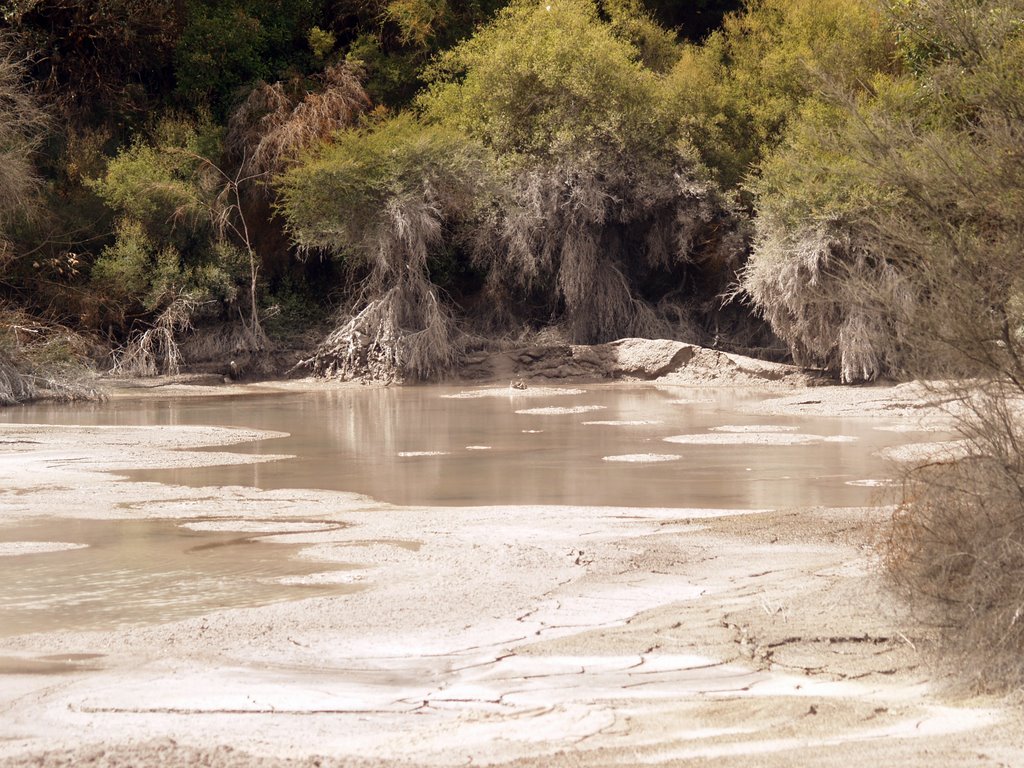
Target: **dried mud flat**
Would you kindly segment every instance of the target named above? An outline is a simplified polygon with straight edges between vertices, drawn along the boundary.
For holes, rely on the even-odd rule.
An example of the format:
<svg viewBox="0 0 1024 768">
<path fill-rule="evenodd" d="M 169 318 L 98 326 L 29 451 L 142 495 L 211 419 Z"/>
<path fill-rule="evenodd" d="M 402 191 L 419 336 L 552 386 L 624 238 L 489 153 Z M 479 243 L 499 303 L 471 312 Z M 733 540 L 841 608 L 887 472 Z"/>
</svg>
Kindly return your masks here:
<svg viewBox="0 0 1024 768">
<path fill-rule="evenodd" d="M 1018 711 L 999 701 L 948 699 L 918 655 L 928 637 L 899 617 L 879 578 L 876 546 L 888 513 L 885 508 L 730 510 L 571 507 L 401 508 L 345 493 L 184 487 L 128 482 L 111 473 L 126 467 L 224 463 L 255 458 L 195 449 L 275 436 L 238 430 L 180 427 L 117 429 L 0 425 L 0 524 L 52 516 L 104 519 L 161 519 L 218 531 L 290 531 L 261 541 L 304 545 L 298 556 L 322 564 L 326 582 L 339 562 L 357 565 L 342 573 L 359 590 L 254 608 L 216 611 L 185 621 L 93 632 L 55 632 L 0 639 L 0 766 L 313 765 L 359 766 L 500 764 L 513 766 L 791 765 L 1003 765 L 1024 763 L 1024 732 Z M 916 388 L 799 388 L 756 406 L 763 413 L 897 414 L 911 424 L 923 412 Z"/>
</svg>

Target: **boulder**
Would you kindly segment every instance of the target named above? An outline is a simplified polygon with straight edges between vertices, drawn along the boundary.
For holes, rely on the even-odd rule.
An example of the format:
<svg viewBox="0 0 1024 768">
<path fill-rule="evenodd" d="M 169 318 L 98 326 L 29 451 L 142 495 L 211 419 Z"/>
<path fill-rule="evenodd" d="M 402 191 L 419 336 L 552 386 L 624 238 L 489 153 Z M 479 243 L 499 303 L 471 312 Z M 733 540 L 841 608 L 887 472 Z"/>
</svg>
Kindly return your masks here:
<svg viewBox="0 0 1024 768">
<path fill-rule="evenodd" d="M 694 357 L 696 346 L 684 342 L 662 339 L 654 340 L 635 338 L 626 338 L 604 345 L 611 353 L 608 358 L 609 374 L 613 376 L 628 376 L 643 379 L 655 379 L 682 368 Z"/>
</svg>

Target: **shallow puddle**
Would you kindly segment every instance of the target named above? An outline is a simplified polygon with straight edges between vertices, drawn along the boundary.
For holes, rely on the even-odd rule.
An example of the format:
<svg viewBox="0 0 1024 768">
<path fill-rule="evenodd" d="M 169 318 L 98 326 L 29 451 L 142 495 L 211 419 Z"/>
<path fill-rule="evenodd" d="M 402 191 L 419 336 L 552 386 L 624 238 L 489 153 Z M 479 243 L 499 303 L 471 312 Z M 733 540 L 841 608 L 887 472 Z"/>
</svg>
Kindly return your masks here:
<svg viewBox="0 0 1024 768">
<path fill-rule="evenodd" d="M 262 488 L 315 488 L 361 492 L 379 500 L 404 505 L 574 504 L 586 505 L 755 508 L 810 505 L 843 506 L 876 503 L 885 492 L 880 482 L 892 474 L 892 466 L 874 454 L 884 448 L 912 441 L 914 434 L 881 430 L 877 421 L 757 416 L 740 413 L 738 406 L 746 396 L 730 391 L 610 387 L 598 385 L 583 391 L 509 392 L 483 397 L 452 397 L 472 388 L 414 387 L 215 398 L 124 401 L 72 409 L 59 407 L 10 409 L 1 418 L 23 422 L 130 425 L 189 424 L 235 426 L 289 432 L 290 437 L 228 448 L 236 452 L 294 454 L 294 459 L 249 465 L 127 472 L 132 479 L 194 486 L 241 485 Z M 614 457 L 653 455 L 679 458 L 628 462 Z"/>
<path fill-rule="evenodd" d="M 360 587 L 347 585 L 301 586 L 281 584 L 278 580 L 304 576 L 325 570 L 324 563 L 313 563 L 291 558 L 298 546 L 264 543 L 257 537 L 240 536 L 238 532 L 193 531 L 171 521 L 103 521 L 53 519 L 0 527 L 0 544 L 11 541 L 44 541 L 58 539 L 88 545 L 81 549 L 0 557 L 0 636 L 67 629 L 109 629 L 125 625 L 157 623 L 190 617 L 225 608 L 249 607 L 315 595 L 353 591 Z M 60 671 L 80 664 L 84 659 L 61 656 L 29 662 L 0 660 L 0 674 L 13 665 L 26 672 Z M 265 535 L 288 532 L 287 525 L 278 531 L 268 524 Z"/>
</svg>

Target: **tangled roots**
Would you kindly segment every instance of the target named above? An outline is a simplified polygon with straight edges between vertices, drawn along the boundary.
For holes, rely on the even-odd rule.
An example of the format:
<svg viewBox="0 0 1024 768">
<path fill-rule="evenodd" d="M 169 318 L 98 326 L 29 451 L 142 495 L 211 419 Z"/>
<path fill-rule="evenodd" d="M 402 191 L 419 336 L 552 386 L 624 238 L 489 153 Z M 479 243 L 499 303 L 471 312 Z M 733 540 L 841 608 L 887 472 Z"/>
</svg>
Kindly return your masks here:
<svg viewBox="0 0 1024 768">
<path fill-rule="evenodd" d="M 437 377 L 456 362 L 459 352 L 454 322 L 449 312 L 440 300 L 436 290 L 424 276 L 409 276 L 367 303 L 361 310 L 351 315 L 322 342 L 313 358 L 304 362 L 318 375 L 391 381 L 409 378 L 426 380 Z"/>
</svg>

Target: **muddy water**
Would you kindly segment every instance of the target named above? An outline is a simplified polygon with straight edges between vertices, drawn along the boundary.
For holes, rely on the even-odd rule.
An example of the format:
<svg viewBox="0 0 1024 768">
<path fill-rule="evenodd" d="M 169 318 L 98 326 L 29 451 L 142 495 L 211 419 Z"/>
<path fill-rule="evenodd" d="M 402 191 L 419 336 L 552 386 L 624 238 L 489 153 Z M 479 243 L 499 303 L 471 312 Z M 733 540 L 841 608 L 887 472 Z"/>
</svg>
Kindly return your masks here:
<svg viewBox="0 0 1024 768">
<path fill-rule="evenodd" d="M 276 580 L 325 570 L 323 563 L 314 564 L 291 558 L 297 547 L 259 542 L 261 537 L 189 530 L 169 521 L 92 521 L 59 519 L 0 526 L 0 544 L 18 541 L 59 541 L 88 545 L 83 548 L 68 551 L 0 557 L 0 636 L 64 629 L 108 629 L 124 625 L 170 621 L 226 607 L 245 607 L 322 594 L 335 594 L 353 587 L 339 586 L 326 587 L 283 585 Z M 0 658 L 0 674 L 5 670 Z"/>
<path fill-rule="evenodd" d="M 498 397 L 465 398 L 465 390 L 440 388 L 362 389 L 236 397 L 124 400 L 88 407 L 36 407 L 5 410 L 0 419 L 25 423 L 128 425 L 223 425 L 282 431 L 289 437 L 228 448 L 237 452 L 292 454 L 295 458 L 260 464 L 126 473 L 133 479 L 198 486 L 243 485 L 264 488 L 317 488 L 361 492 L 379 500 L 405 505 L 548 504 L 752 508 L 798 505 L 856 505 L 881 500 L 876 484 L 892 471 L 875 453 L 882 448 L 913 440 L 915 435 L 878 430 L 878 423 L 743 415 L 744 395 L 733 392 L 590 386 L 585 392 L 503 390 Z M 260 541 L 274 530 L 242 525 L 249 535 L 163 521 L 52 520 L 0 526 L 0 550 L 5 542 L 65 542 L 86 548 L 0 558 L 0 636 L 61 629 L 91 629 L 173 620 L 223 608 L 251 606 L 319 594 L 337 594 L 354 587 L 285 585 L 278 580 L 324 570 L 324 565 L 294 559 L 295 547 Z"/>
<path fill-rule="evenodd" d="M 915 435 L 878 430 L 878 422 L 745 415 L 738 408 L 749 396 L 729 391 L 589 386 L 580 394 L 502 392 L 498 397 L 462 398 L 453 396 L 469 391 L 436 387 L 376 389 L 221 398 L 119 401 L 84 409 L 28 408 L 9 412 L 16 420 L 113 425 L 193 424 L 239 426 L 287 432 L 290 437 L 230 448 L 237 452 L 292 454 L 297 458 L 262 464 L 127 473 L 133 479 L 198 486 L 243 485 L 267 489 L 296 487 L 356 491 L 384 501 L 405 505 L 577 504 L 626 506 L 759 508 L 798 505 L 848 506 L 877 502 L 881 491 L 871 483 L 888 477 L 893 470 L 874 454 L 884 447 L 912 441 Z M 750 428 L 759 424 L 781 432 L 762 436 L 768 443 L 752 443 L 716 430 Z M 607 459 L 652 455 L 663 460 L 655 462 Z M 664 437 L 681 438 L 698 442 L 665 442 Z"/>
</svg>

